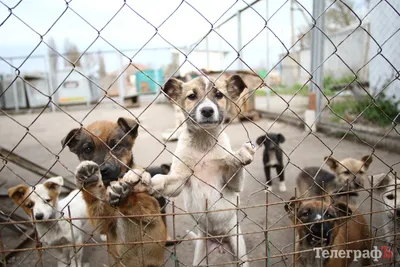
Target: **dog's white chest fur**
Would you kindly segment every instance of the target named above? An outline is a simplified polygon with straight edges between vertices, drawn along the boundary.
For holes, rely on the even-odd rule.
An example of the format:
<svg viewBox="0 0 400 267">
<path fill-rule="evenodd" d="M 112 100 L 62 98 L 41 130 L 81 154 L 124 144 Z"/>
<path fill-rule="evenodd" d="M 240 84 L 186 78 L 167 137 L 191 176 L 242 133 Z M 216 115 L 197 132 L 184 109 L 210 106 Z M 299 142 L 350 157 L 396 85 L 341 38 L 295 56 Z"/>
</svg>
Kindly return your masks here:
<svg viewBox="0 0 400 267">
<path fill-rule="evenodd" d="M 190 177 L 182 191 L 186 209 L 191 212 L 202 211 L 206 211 L 206 201 L 209 210 L 223 209 L 230 208 L 234 208 L 237 201 L 236 198 L 238 194 L 227 187 L 222 177 L 223 175 L 223 167 L 226 157 L 230 154 L 226 151 L 231 151 L 228 136 L 224 133 L 219 136 L 218 143 L 226 149 L 226 150 L 217 145 L 211 150 L 208 153 L 199 151 L 193 149 L 190 154 L 190 160 L 186 163 L 194 170 L 194 174 Z M 217 221 L 223 225 L 223 221 L 227 222 L 232 219 L 232 211 L 225 211 L 227 212 L 210 213 L 207 215 L 209 220 L 213 220 L 214 215 L 218 217 Z M 202 216 L 201 221 L 205 220 L 205 216 Z M 198 220 L 201 215 L 195 216 Z M 177 152 L 179 155 L 179 144 L 178 146 Z M 187 146 L 185 152 L 187 154 Z"/>
<path fill-rule="evenodd" d="M 267 165 L 265 166 L 270 166 L 272 167 L 279 164 L 276 156 L 276 151 L 274 150 L 269 150 L 268 152 L 269 158 L 269 162 L 265 164 Z"/>
</svg>

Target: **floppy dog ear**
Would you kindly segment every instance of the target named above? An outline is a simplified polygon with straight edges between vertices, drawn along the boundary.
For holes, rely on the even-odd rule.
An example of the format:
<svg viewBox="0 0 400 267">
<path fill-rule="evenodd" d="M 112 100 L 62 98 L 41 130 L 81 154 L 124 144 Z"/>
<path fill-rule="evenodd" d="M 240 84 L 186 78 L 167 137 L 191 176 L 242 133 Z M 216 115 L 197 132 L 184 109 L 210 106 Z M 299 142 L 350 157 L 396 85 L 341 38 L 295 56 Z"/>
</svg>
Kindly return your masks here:
<svg viewBox="0 0 400 267">
<path fill-rule="evenodd" d="M 391 185 L 394 187 L 395 185 L 395 179 L 391 174 L 381 173 L 382 174 L 372 175 L 368 177 L 369 183 L 370 186 L 372 182 L 372 188 L 373 186 L 375 191 L 376 190 L 380 192 L 385 191 L 387 190 L 386 186 Z M 400 185 L 400 180 L 397 181 L 398 185 Z"/>
<path fill-rule="evenodd" d="M 233 75 L 233 76 L 229 78 L 225 81 L 226 83 L 227 91 L 229 95 L 230 98 L 234 101 L 238 99 L 240 95 L 247 86 L 243 80 L 239 75 Z"/>
<path fill-rule="evenodd" d="M 62 192 L 61 191 L 61 186 L 63 186 L 64 180 L 63 182 L 63 177 L 59 176 L 55 177 L 53 177 L 46 180 L 43 184 L 49 191 L 54 191 L 58 193 Z"/>
<path fill-rule="evenodd" d="M 120 117 L 117 121 L 117 123 L 124 133 L 128 133 L 129 131 L 129 136 L 133 137 L 131 138 L 136 138 L 138 135 L 138 129 L 139 125 L 136 120 L 133 119 Z"/>
<path fill-rule="evenodd" d="M 24 196 L 29 189 L 30 188 L 26 185 L 22 184 L 8 189 L 8 193 L 9 197 L 13 200 L 14 203 L 19 204 L 23 202 L 24 200 Z"/>
<path fill-rule="evenodd" d="M 183 82 L 179 80 L 174 78 L 170 78 L 166 83 L 162 89 L 162 91 L 172 99 L 175 101 L 177 101 L 182 93 L 182 84 Z"/>
<path fill-rule="evenodd" d="M 284 143 L 285 142 L 285 138 L 282 134 L 278 133 L 280 134 L 277 134 L 278 143 Z"/>
<path fill-rule="evenodd" d="M 284 205 L 285 211 L 289 213 L 289 218 L 293 220 L 294 216 L 295 217 L 298 210 L 301 204 L 301 202 L 300 200 L 296 200 L 295 196 L 291 197 L 289 201 L 285 203 L 285 207 Z"/>
<path fill-rule="evenodd" d="M 263 136 L 258 137 L 256 141 L 256 143 L 259 147 L 264 141 L 264 145 L 265 143 L 268 139 L 267 139 L 266 135 L 261 135 Z"/>
<path fill-rule="evenodd" d="M 367 156 L 363 156 L 361 159 L 362 162 L 364 162 L 364 165 L 367 169 L 371 163 L 372 163 L 373 159 L 372 155 L 365 155 Z"/>
<path fill-rule="evenodd" d="M 77 153 L 76 152 L 76 147 L 78 143 L 79 139 L 78 137 L 81 129 L 80 128 L 77 128 L 73 129 L 61 140 L 62 148 L 65 148 L 65 146 L 68 146 L 71 152 Z"/>
<path fill-rule="evenodd" d="M 161 169 L 163 174 L 167 174 L 169 173 L 171 168 L 171 164 L 161 164 Z"/>
<path fill-rule="evenodd" d="M 349 206 L 342 202 L 336 202 L 338 203 L 334 203 L 333 206 L 335 208 L 337 216 L 340 217 L 350 216 L 354 213 L 353 212 Z"/>
<path fill-rule="evenodd" d="M 335 171 L 338 166 L 339 162 L 335 159 L 334 158 L 329 156 L 330 157 L 325 157 L 324 160 L 326 160 L 326 164 L 330 167 L 331 170 Z"/>
</svg>

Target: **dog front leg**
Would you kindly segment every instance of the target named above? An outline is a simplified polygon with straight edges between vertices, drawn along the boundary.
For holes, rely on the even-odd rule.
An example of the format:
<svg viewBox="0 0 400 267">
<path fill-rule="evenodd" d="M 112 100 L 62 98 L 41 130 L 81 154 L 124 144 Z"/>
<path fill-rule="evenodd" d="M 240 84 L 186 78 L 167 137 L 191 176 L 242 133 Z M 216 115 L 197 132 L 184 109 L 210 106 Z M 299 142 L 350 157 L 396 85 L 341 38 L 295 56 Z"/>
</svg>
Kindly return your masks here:
<svg viewBox="0 0 400 267">
<path fill-rule="evenodd" d="M 285 192 L 287 189 L 285 183 L 284 173 L 284 169 L 283 165 L 277 165 L 276 167 L 276 171 L 278 175 L 280 180 L 279 189 L 280 192 Z"/>
<path fill-rule="evenodd" d="M 255 152 L 255 148 L 252 144 L 248 142 L 243 145 L 240 150 L 236 152 L 232 155 L 229 155 L 225 161 L 224 175 L 224 179 L 227 184 L 227 186 L 236 192 L 242 192 L 243 188 L 244 179 L 245 175 L 243 167 L 249 164 L 253 161 L 253 157 Z"/>
<path fill-rule="evenodd" d="M 173 197 L 178 196 L 184 187 L 186 182 L 190 178 L 191 174 L 190 172 L 186 172 L 186 173 L 163 175 L 158 174 L 154 176 L 151 180 L 151 187 L 153 190 L 155 194 L 160 194 L 164 196 L 171 196 Z"/>
<path fill-rule="evenodd" d="M 205 236 L 203 232 L 199 230 L 198 233 L 197 238 L 201 238 L 197 240 L 196 239 L 195 248 L 195 252 L 194 256 L 193 265 L 196 266 L 200 265 L 203 260 L 207 257 L 206 244 L 207 240 L 203 239 L 205 238 Z"/>
<path fill-rule="evenodd" d="M 57 261 L 57 267 L 63 267 L 70 266 L 70 257 L 69 252 L 70 248 L 64 248 L 60 249 L 57 249 L 53 251 L 52 249 L 52 251 Z"/>
<path fill-rule="evenodd" d="M 234 234 L 238 233 L 238 236 L 230 236 L 229 239 L 229 244 L 233 254 L 237 257 L 233 260 L 238 261 L 244 261 L 244 262 L 241 266 L 245 267 L 249 267 L 250 266 L 248 262 L 247 263 L 248 258 L 246 250 L 246 246 L 245 243 L 244 238 L 241 232 L 240 226 L 239 225 L 235 227 L 234 227 L 232 231 L 230 232 L 234 231 Z"/>
<path fill-rule="evenodd" d="M 264 170 L 266 177 L 266 184 L 269 186 L 271 186 L 272 182 L 271 184 L 271 173 L 269 172 L 271 172 L 270 168 L 271 170 L 270 166 L 264 166 Z"/>
<path fill-rule="evenodd" d="M 78 165 L 75 177 L 76 177 L 76 184 L 78 189 L 82 190 L 83 198 L 87 204 L 88 214 L 89 217 L 109 216 L 113 214 L 114 210 L 108 203 L 106 189 L 103 183 L 99 165 L 94 162 L 90 161 L 83 161 Z M 107 225 L 105 225 L 103 220 L 92 219 L 92 222 L 96 227 L 99 226 L 98 230 L 102 233 L 105 233 L 110 230 Z M 111 218 L 106 221 L 110 223 L 112 222 Z"/>
<path fill-rule="evenodd" d="M 71 264 L 70 266 L 73 267 L 82 267 L 83 265 L 82 261 L 83 253 L 83 248 L 77 247 L 76 248 L 76 253 L 74 248 L 67 249 L 69 250 L 69 257 L 68 257 Z M 76 241 L 77 244 L 82 244 L 82 242 L 83 240 L 79 241 Z"/>
</svg>

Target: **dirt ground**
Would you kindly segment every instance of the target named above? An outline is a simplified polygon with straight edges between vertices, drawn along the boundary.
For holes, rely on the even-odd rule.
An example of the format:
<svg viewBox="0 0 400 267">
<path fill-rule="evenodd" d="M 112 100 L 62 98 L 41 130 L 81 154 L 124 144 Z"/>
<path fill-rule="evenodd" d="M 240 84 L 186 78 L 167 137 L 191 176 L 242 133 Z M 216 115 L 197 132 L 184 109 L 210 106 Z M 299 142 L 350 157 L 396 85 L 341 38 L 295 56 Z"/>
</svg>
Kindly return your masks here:
<svg viewBox="0 0 400 267">
<path fill-rule="evenodd" d="M 246 167 L 247 175 L 244 191 L 240 194 L 242 210 L 240 214 L 242 231 L 245 235 L 246 246 L 252 266 L 269 266 L 266 257 L 269 253 L 270 266 L 291 266 L 291 256 L 278 256 L 283 253 L 293 252 L 293 229 L 276 229 L 282 227 L 290 226 L 290 222 L 284 210 L 284 201 L 295 195 L 295 180 L 300 168 L 313 165 L 322 166 L 324 156 L 331 155 L 338 159 L 349 157 L 360 158 L 365 155 L 373 153 L 375 158 L 367 173 L 374 174 L 389 171 L 391 167 L 398 172 L 400 171 L 400 156 L 363 144 L 341 140 L 318 133 L 314 136 L 300 129 L 270 120 L 261 119 L 254 124 L 250 122 L 230 124 L 226 130 L 231 140 L 234 151 L 250 139 L 253 141 L 265 131 L 282 133 L 287 141 L 282 144 L 287 165 L 285 173 L 288 190 L 285 194 L 278 191 L 276 181 L 272 192 L 267 195 L 263 189 L 265 180 L 262 162 L 262 149 L 258 150 L 253 163 Z M 173 142 L 164 144 L 160 141 L 163 130 L 174 127 L 173 108 L 165 104 L 153 104 L 146 109 L 146 104 L 128 111 L 112 103 L 104 103 L 90 112 L 86 109 L 72 107 L 53 113 L 13 115 L 12 119 L 5 116 L 0 116 L 0 145 L 8 149 L 14 149 L 16 153 L 70 179 L 78 163 L 76 156 L 66 149 L 61 149 L 61 140 L 71 128 L 79 127 L 80 121 L 85 125 L 96 120 L 115 120 L 119 117 L 135 115 L 140 117 L 143 127 L 140 131 L 134 150 L 135 159 L 140 165 L 147 166 L 155 160 L 154 165 L 171 162 L 172 156 L 166 149 L 173 151 L 177 144 Z M 33 185 L 40 178 L 10 163 L 1 162 L 0 167 L 1 202 L 0 209 L 6 215 L 14 211 L 15 207 L 5 195 L 9 187 L 26 182 Z M 166 266 L 191 266 L 194 249 L 193 241 L 184 241 L 175 247 L 166 248 L 165 254 Z M 168 216 L 168 227 L 171 235 L 174 231 L 177 238 L 185 237 L 186 231 L 194 228 L 195 222 L 187 215 L 175 217 L 175 223 Z M 109 266 L 105 247 L 93 247 L 85 250 L 85 257 L 91 266 Z M 11 266 L 37 266 L 38 252 L 21 252 L 11 259 Z M 5 248 L 12 248 L 19 235 L 7 227 L 2 227 L 1 234 Z M 231 261 L 228 255 L 215 252 L 209 257 L 209 265 Z M 373 230 L 379 229 L 385 216 L 380 213 L 367 217 L 368 221 L 372 222 Z M 365 200 L 359 209 L 362 211 L 369 211 L 372 200 L 366 192 L 359 197 Z M 55 266 L 55 260 L 46 250 L 43 254 L 43 266 Z M 176 211 L 184 209 L 182 198 L 175 198 Z M 264 233 L 264 229 L 268 229 L 269 252 Z M 268 208 L 256 206 L 267 202 L 271 204 Z M 373 210 L 383 209 L 379 205 L 373 204 Z M 172 211 L 170 205 L 167 210 Z M 33 243 L 26 245 L 33 247 Z M 24 214 L 18 209 L 19 214 Z"/>
</svg>

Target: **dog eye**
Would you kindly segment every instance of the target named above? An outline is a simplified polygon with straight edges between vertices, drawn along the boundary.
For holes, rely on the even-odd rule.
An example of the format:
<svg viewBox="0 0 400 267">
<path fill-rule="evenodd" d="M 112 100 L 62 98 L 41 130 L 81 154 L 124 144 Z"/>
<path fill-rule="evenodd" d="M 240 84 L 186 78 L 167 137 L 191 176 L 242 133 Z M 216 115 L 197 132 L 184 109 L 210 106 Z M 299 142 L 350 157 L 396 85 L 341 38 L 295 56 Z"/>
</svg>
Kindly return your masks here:
<svg viewBox="0 0 400 267">
<path fill-rule="evenodd" d="M 196 94 L 192 93 L 193 94 L 190 94 L 186 97 L 190 100 L 195 100 L 197 98 Z"/>
<path fill-rule="evenodd" d="M 51 199 L 45 199 L 46 204 L 47 203 L 50 203 Z"/>
<path fill-rule="evenodd" d="M 83 152 L 86 154 L 90 154 L 92 152 L 92 148 L 91 147 L 87 147 L 83 149 L 85 150 Z"/>
<path fill-rule="evenodd" d="M 122 146 L 123 145 L 119 144 L 115 146 L 114 146 L 113 150 L 115 151 L 119 151 L 122 147 Z"/>
<path fill-rule="evenodd" d="M 394 199 L 394 195 L 392 194 L 390 194 L 385 197 L 389 200 L 393 200 Z"/>
<path fill-rule="evenodd" d="M 328 213 L 324 216 L 327 216 L 325 217 L 329 219 L 333 218 L 333 215 Z"/>
<path fill-rule="evenodd" d="M 32 202 L 30 203 L 29 203 L 25 206 L 29 209 L 32 209 L 34 205 Z"/>
<path fill-rule="evenodd" d="M 308 217 L 309 215 L 309 210 L 305 211 L 301 214 L 301 217 Z"/>
<path fill-rule="evenodd" d="M 219 91 L 217 91 L 215 95 L 215 96 L 217 99 L 221 99 L 225 96 Z"/>
<path fill-rule="evenodd" d="M 343 174 L 348 175 L 350 175 L 352 173 L 348 170 L 347 170 L 343 172 Z"/>
</svg>

